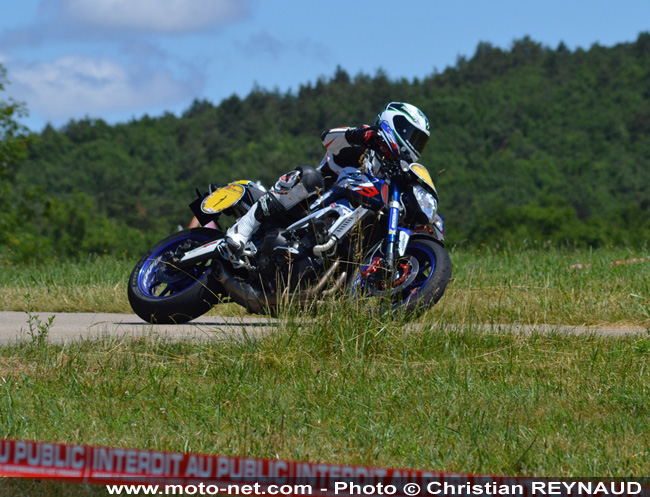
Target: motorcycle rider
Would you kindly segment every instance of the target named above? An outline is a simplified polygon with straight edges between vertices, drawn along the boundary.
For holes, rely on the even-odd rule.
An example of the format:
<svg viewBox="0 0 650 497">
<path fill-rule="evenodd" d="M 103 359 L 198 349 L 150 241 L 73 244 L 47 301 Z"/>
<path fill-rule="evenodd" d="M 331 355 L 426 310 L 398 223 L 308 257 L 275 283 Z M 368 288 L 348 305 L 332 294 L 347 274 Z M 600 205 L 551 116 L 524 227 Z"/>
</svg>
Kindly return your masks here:
<svg viewBox="0 0 650 497">
<path fill-rule="evenodd" d="M 245 246 L 265 219 L 275 216 L 293 215 L 292 209 L 305 208 L 304 202 L 308 201 L 333 185 L 341 172 L 345 167 L 360 168 L 360 159 L 367 149 L 372 149 L 383 155 L 392 154 L 390 146 L 382 137 L 380 126 L 383 121 L 394 131 L 403 158 L 409 162 L 417 162 L 430 136 L 428 118 L 416 107 L 408 103 L 392 102 L 387 104 L 378 116 L 374 126 L 365 125 L 355 128 L 349 127 L 335 128 L 322 132 L 321 137 L 326 153 L 317 170 L 310 167 L 299 167 L 281 177 L 272 189 L 258 200 L 245 215 L 227 230 L 225 239 L 233 261 L 239 260 Z"/>
</svg>

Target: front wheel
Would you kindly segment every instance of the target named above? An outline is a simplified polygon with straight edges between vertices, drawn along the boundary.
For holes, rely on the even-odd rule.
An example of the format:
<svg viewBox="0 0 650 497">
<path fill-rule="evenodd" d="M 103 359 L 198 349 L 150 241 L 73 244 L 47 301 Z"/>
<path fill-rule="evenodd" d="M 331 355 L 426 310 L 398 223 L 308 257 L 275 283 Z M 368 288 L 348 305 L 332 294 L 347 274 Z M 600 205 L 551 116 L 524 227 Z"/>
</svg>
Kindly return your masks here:
<svg viewBox="0 0 650 497">
<path fill-rule="evenodd" d="M 382 254 L 376 252 L 367 258 L 361 268 L 354 277 L 352 284 L 353 293 L 382 298 L 384 301 L 388 300 L 392 309 L 418 313 L 422 312 L 437 303 L 444 293 L 451 277 L 452 271 L 452 266 L 450 258 L 444 247 L 439 243 L 429 238 L 416 236 L 410 240 L 403 257 L 396 258 L 393 271 L 389 272 L 385 267 Z"/>
<path fill-rule="evenodd" d="M 210 261 L 200 262 L 188 270 L 175 267 L 174 260 L 184 253 L 223 236 L 222 232 L 206 228 L 194 228 L 172 234 L 151 248 L 137 263 L 131 274 L 128 287 L 128 296 L 130 304 L 135 313 L 145 321 L 155 324 L 179 324 L 192 320 L 208 311 L 218 300 L 218 289 L 214 278 L 210 277 Z"/>
</svg>

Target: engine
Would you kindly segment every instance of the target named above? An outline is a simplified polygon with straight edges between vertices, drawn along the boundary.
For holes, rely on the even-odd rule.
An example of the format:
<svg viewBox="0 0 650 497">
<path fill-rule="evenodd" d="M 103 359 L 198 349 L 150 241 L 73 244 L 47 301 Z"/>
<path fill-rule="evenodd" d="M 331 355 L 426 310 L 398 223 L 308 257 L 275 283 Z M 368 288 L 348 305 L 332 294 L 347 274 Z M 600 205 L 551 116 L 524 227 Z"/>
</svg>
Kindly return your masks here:
<svg viewBox="0 0 650 497">
<path fill-rule="evenodd" d="M 269 291 L 276 291 L 277 284 L 288 283 L 292 289 L 300 287 L 306 288 L 318 280 L 318 276 L 322 271 L 322 260 L 315 257 L 313 253 L 313 248 L 320 240 L 317 234 L 321 231 L 317 223 L 311 223 L 310 228 L 297 231 L 290 231 L 280 228 L 273 228 L 265 232 L 258 247 L 258 251 L 256 259 L 258 270 L 263 282 Z"/>
</svg>

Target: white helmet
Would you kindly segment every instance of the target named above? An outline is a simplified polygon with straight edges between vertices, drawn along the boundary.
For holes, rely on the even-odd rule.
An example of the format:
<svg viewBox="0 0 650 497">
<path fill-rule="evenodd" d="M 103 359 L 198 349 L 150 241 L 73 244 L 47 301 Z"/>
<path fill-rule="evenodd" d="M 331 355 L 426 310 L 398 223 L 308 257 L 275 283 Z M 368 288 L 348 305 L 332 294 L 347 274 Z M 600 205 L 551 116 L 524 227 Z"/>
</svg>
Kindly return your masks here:
<svg viewBox="0 0 650 497">
<path fill-rule="evenodd" d="M 386 121 L 395 133 L 403 152 L 409 156 L 412 162 L 416 162 L 419 158 L 430 136 L 428 119 L 421 110 L 411 104 L 396 102 L 392 102 L 387 104 L 384 110 L 378 115 L 376 123 L 378 126 L 382 121 Z"/>
</svg>

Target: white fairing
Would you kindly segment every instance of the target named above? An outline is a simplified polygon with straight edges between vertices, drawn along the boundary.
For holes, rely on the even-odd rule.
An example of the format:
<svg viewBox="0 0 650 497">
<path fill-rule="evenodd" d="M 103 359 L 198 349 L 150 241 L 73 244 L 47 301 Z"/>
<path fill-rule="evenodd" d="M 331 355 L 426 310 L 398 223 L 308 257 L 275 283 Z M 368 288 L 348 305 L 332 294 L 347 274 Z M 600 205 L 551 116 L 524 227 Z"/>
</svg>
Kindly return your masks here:
<svg viewBox="0 0 650 497">
<path fill-rule="evenodd" d="M 191 259 L 213 252 L 217 248 L 219 241 L 211 241 L 202 246 L 187 252 L 183 256 L 179 262 L 185 262 Z"/>
</svg>

